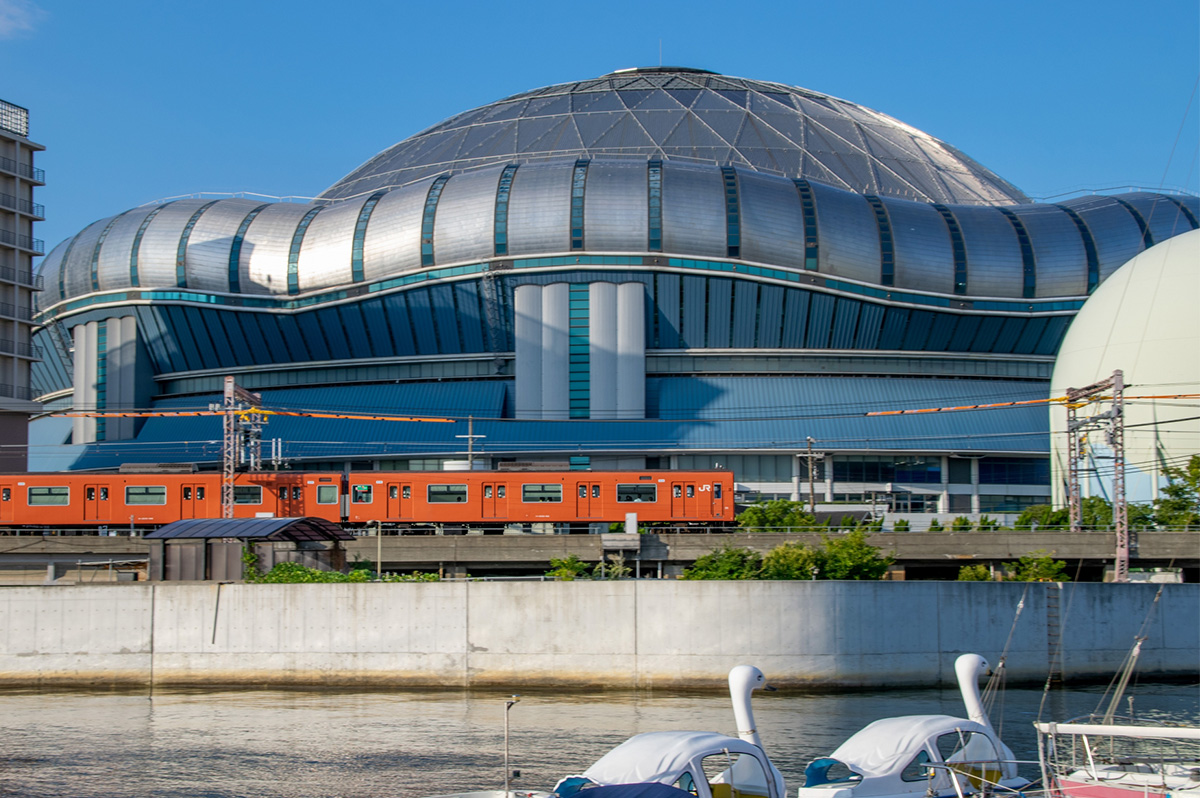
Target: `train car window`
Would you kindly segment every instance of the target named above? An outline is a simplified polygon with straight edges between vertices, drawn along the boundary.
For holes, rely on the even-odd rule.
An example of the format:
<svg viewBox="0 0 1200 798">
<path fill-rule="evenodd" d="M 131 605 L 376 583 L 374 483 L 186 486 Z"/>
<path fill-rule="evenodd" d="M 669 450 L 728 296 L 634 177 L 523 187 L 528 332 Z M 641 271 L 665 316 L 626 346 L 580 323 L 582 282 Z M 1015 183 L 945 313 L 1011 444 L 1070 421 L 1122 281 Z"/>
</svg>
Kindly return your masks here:
<svg viewBox="0 0 1200 798">
<path fill-rule="evenodd" d="M 369 484 L 352 485 L 351 491 L 352 495 L 352 502 L 357 504 L 362 503 L 372 503 L 373 499 L 372 495 L 372 491 L 373 486 Z"/>
<path fill-rule="evenodd" d="M 713 494 L 715 498 L 722 498 L 722 485 L 719 483 L 713 483 Z"/>
<path fill-rule="evenodd" d="M 427 486 L 427 499 L 429 503 L 452 503 L 465 502 L 467 499 L 467 485 L 463 484 L 453 484 L 449 485 L 431 485 Z"/>
<path fill-rule="evenodd" d="M 493 498 L 493 487 L 490 485 L 485 485 L 483 491 L 483 495 L 485 499 L 489 499 Z"/>
<path fill-rule="evenodd" d="M 680 498 L 682 495 L 681 487 L 678 485 L 674 485 L 672 490 L 672 494 L 674 498 Z"/>
<path fill-rule="evenodd" d="M 617 501 L 622 503 L 637 502 L 657 502 L 657 486 L 653 485 L 631 484 L 617 484 Z"/>
<path fill-rule="evenodd" d="M 100 500 L 104 501 L 108 500 L 109 496 L 109 489 L 106 487 L 100 487 Z"/>
<path fill-rule="evenodd" d="M 125 491 L 125 504 L 130 505 L 165 505 L 167 501 L 167 490 L 165 486 L 126 486 Z"/>
<path fill-rule="evenodd" d="M 397 499 L 399 494 L 398 490 L 398 486 L 394 485 L 390 485 L 388 489 L 388 495 L 389 499 Z"/>
<path fill-rule="evenodd" d="M 293 486 L 292 491 L 292 500 L 300 500 L 302 497 L 302 486 Z"/>
<path fill-rule="evenodd" d="M 278 496 L 279 500 L 287 500 L 288 490 L 286 486 L 278 488 Z"/>
<path fill-rule="evenodd" d="M 0 501 L 7 502 L 11 500 L 11 488 L 6 487 L 0 490 Z"/>
<path fill-rule="evenodd" d="M 506 489 L 505 485 L 497 485 L 497 498 L 505 498 L 506 494 Z"/>
<path fill-rule="evenodd" d="M 29 487 L 27 495 L 28 505 L 32 506 L 69 505 L 69 487 Z"/>
<path fill-rule="evenodd" d="M 522 502 L 527 503 L 558 502 L 562 501 L 562 484 L 522 484 Z"/>
<path fill-rule="evenodd" d="M 578 486 L 578 494 L 579 498 L 587 498 L 587 486 L 583 484 Z"/>
<path fill-rule="evenodd" d="M 262 487 L 256 485 L 252 486 L 234 486 L 234 503 L 246 505 L 258 505 L 262 503 Z"/>
<path fill-rule="evenodd" d="M 183 500 L 188 501 L 192 500 L 192 488 L 189 486 L 184 486 L 182 490 L 182 496 Z"/>
<path fill-rule="evenodd" d="M 596 484 L 592 486 L 592 498 L 599 498 L 600 494 L 600 485 Z"/>
<path fill-rule="evenodd" d="M 686 494 L 688 498 L 694 498 L 695 494 L 695 485 L 686 485 Z"/>
<path fill-rule="evenodd" d="M 205 490 L 203 486 L 197 486 L 195 490 L 195 495 L 197 500 L 203 500 L 205 497 Z"/>
<path fill-rule="evenodd" d="M 337 486 L 331 485 L 318 485 L 317 490 L 317 504 L 336 504 L 338 500 L 338 490 Z"/>
<path fill-rule="evenodd" d="M 88 487 L 86 490 L 86 500 L 90 501 L 94 501 L 96 498 L 96 489 L 93 487 Z"/>
<path fill-rule="evenodd" d="M 411 487 L 407 485 L 402 487 L 402 499 L 411 499 Z"/>
</svg>

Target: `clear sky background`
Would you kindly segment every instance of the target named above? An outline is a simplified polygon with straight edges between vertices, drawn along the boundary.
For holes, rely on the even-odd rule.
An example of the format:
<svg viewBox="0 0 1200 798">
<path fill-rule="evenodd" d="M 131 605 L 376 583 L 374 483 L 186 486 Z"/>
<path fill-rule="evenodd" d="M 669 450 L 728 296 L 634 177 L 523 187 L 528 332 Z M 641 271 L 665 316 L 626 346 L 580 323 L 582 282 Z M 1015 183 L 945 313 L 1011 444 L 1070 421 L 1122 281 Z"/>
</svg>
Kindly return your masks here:
<svg viewBox="0 0 1200 798">
<path fill-rule="evenodd" d="M 48 148 L 38 159 L 48 184 L 35 195 L 49 218 L 34 229 L 49 249 L 90 222 L 157 199 L 206 191 L 314 196 L 381 150 L 451 115 L 532 88 L 660 62 L 679 65 L 800 86 L 873 107 L 948 142 L 1036 198 L 1126 186 L 1200 191 L 1197 78 L 1200 73 L 1200 4 L 1195 0 L 1087 0 L 784 2 L 694 0 L 690 2 L 384 2 L 293 0 L 0 0 L 0 98 L 31 109 L 31 138 Z"/>
</svg>

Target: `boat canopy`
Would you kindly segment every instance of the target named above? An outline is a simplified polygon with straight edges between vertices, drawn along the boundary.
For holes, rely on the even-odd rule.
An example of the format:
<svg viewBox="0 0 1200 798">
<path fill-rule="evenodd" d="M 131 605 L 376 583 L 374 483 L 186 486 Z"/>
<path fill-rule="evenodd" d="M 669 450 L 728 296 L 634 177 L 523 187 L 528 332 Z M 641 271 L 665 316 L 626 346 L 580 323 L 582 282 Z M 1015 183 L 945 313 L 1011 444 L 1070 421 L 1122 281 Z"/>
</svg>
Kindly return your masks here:
<svg viewBox="0 0 1200 798">
<path fill-rule="evenodd" d="M 958 731 L 978 733 L 990 737 L 988 729 L 980 724 L 966 719 L 943 715 L 929 715 L 888 718 L 871 723 L 850 738 L 831 754 L 830 758 L 843 763 L 863 778 L 899 774 L 921 750 L 927 750 L 937 755 L 937 737 Z M 935 756 L 935 761 L 940 760 L 941 756 Z"/>
<path fill-rule="evenodd" d="M 598 785 L 656 782 L 672 784 L 685 772 L 691 772 L 694 778 L 703 778 L 702 759 L 715 753 L 746 754 L 756 758 L 766 769 L 767 759 L 761 748 L 738 738 L 710 732 L 676 731 L 641 733 L 619 745 L 588 768 L 582 775 Z"/>
</svg>

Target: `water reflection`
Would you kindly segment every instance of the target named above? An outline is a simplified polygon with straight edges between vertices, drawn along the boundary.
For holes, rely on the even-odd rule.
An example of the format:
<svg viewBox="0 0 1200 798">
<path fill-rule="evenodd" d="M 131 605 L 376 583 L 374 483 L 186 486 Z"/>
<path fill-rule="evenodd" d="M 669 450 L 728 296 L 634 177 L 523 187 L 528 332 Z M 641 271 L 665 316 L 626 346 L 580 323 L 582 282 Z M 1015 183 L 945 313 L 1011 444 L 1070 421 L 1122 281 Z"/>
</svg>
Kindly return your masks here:
<svg viewBox="0 0 1200 798">
<path fill-rule="evenodd" d="M 502 786 L 503 692 L 368 692 L 273 690 L 156 692 L 151 700 L 143 693 L 9 691 L 0 697 L 0 730 L 5 735 L 0 760 L 0 796 L 399 796 L 406 798 L 459 790 Z M 510 715 L 511 766 L 522 770 L 514 788 L 549 788 L 560 776 L 578 772 L 633 733 L 667 729 L 700 729 L 736 733 L 727 695 L 625 692 L 579 693 L 526 693 Z M 910 714 L 964 714 L 956 690 L 905 691 L 754 695 L 757 725 L 767 749 L 792 789 L 800 785 L 806 762 L 831 751 L 857 729 L 881 717 Z M 1036 759 L 1032 726 L 1043 699 L 1041 690 L 1010 689 L 1002 693 L 992 714 L 998 730 L 1020 759 Z M 1195 685 L 1155 684 L 1139 686 L 1134 706 L 1138 713 L 1200 723 L 1200 692 Z M 1094 710 L 1103 688 L 1054 690 L 1042 711 L 1047 718 L 1063 719 Z"/>
</svg>

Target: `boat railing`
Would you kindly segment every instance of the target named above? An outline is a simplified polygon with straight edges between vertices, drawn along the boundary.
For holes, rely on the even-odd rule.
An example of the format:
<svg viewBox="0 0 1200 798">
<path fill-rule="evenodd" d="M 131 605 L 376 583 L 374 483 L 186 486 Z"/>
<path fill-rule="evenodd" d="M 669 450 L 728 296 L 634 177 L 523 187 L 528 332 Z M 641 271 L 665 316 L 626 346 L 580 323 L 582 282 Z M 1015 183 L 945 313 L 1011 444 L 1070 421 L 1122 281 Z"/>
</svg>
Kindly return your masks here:
<svg viewBox="0 0 1200 798">
<path fill-rule="evenodd" d="M 951 779 L 957 798 L 964 798 L 968 795 L 1007 795 L 1026 796 L 1032 788 L 1035 792 L 1039 789 L 1035 783 L 1027 783 L 1018 788 L 1003 784 L 999 781 L 1005 765 L 1038 765 L 1038 761 L 1028 760 L 1011 760 L 987 759 L 985 760 L 957 760 L 953 762 L 928 762 L 923 765 L 929 768 L 931 779 L 934 770 L 944 770 L 951 774 Z M 971 788 L 969 791 L 965 789 L 964 778 Z"/>
</svg>

